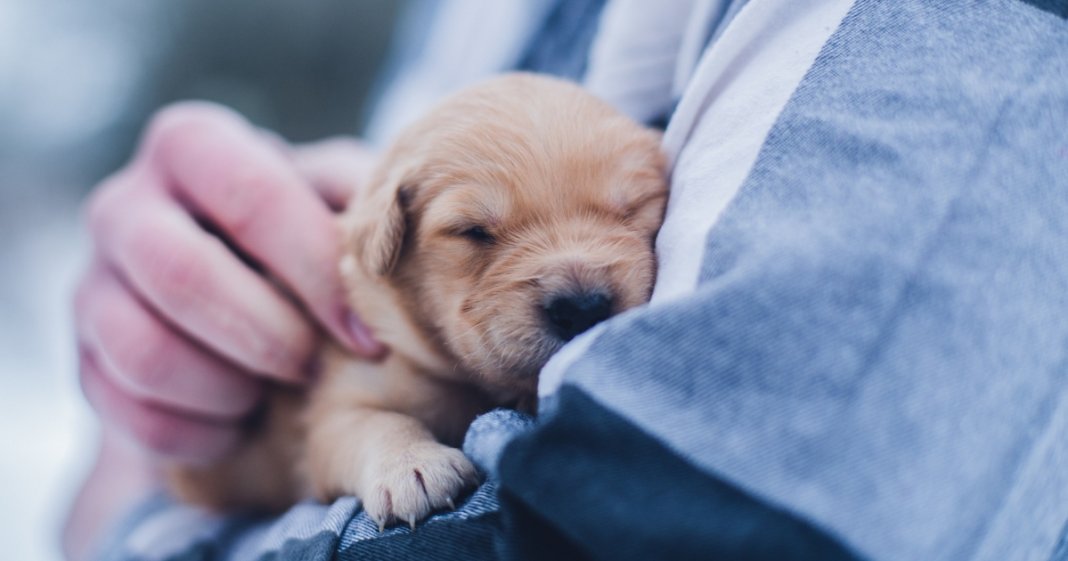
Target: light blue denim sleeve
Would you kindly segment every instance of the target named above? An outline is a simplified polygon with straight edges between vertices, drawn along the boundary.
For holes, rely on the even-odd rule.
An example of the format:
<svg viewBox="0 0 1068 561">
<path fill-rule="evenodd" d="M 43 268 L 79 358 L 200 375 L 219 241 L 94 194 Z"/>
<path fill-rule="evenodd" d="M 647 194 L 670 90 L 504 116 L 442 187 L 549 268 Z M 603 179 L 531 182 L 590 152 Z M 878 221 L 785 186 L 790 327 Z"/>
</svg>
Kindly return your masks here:
<svg viewBox="0 0 1068 561">
<path fill-rule="evenodd" d="M 748 178 L 707 239 L 698 288 L 686 299 L 629 314 L 611 323 L 564 376 L 564 387 L 578 388 L 659 438 L 696 465 L 817 524 L 873 560 L 1049 560 L 1068 519 L 1068 25 L 1066 2 L 860 0 L 833 34 L 774 125 Z"/>
</svg>

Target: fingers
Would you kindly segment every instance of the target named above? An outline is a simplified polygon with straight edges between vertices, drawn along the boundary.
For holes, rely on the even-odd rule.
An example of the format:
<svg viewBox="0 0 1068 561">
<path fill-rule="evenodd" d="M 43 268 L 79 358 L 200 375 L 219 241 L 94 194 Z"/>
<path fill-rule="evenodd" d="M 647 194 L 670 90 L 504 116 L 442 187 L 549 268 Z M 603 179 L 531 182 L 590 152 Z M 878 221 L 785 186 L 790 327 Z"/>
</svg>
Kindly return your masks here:
<svg viewBox="0 0 1068 561">
<path fill-rule="evenodd" d="M 79 338 L 92 352 L 102 373 L 121 390 L 136 399 L 205 417 L 223 420 L 236 420 L 248 414 L 257 403 L 261 394 L 261 386 L 258 381 L 178 333 L 159 319 L 131 294 L 113 273 L 98 265 L 91 270 L 83 282 L 76 297 L 75 306 Z"/>
<path fill-rule="evenodd" d="M 358 353 L 370 356 L 379 355 L 383 350 L 367 329 L 349 310 L 337 268 L 340 255 L 340 236 L 332 212 L 300 176 L 290 161 L 247 123 L 228 111 L 205 105 L 181 105 L 163 113 L 150 128 L 146 156 L 162 173 L 162 177 L 175 195 L 209 220 L 229 238 L 288 286 L 308 309 L 334 337 Z"/>
<path fill-rule="evenodd" d="M 369 146 L 352 138 L 339 137 L 318 142 L 296 146 L 290 152 L 292 160 L 301 176 L 307 178 L 325 201 L 335 210 L 343 209 L 357 192 L 364 187 L 369 179 L 378 158 Z"/>
<path fill-rule="evenodd" d="M 385 350 L 348 309 L 337 269 L 340 241 L 333 213 L 323 199 L 339 206 L 359 184 L 351 161 L 342 165 L 342 144 L 333 145 L 334 153 L 302 167 L 284 144 L 265 138 L 234 114 L 213 106 L 187 104 L 164 111 L 153 123 L 133 164 L 96 189 L 88 206 L 89 225 L 98 252 L 91 272 L 84 278 L 75 304 L 85 393 L 105 422 L 156 454 L 185 461 L 203 462 L 220 456 L 240 439 L 239 421 L 258 404 L 262 383 L 248 373 L 257 373 L 287 381 L 300 381 L 317 345 L 318 331 L 299 307 L 300 303 L 340 342 L 363 356 L 381 356 Z"/>
<path fill-rule="evenodd" d="M 236 445 L 240 437 L 238 424 L 215 423 L 132 399 L 122 391 L 103 374 L 96 359 L 88 352 L 83 351 L 81 357 L 81 383 L 87 399 L 106 425 L 125 435 L 155 455 L 187 463 L 204 464 L 221 457 Z"/>
<path fill-rule="evenodd" d="M 287 381 L 300 381 L 315 344 L 315 333 L 297 309 L 263 278 L 244 265 L 217 239 L 201 230 L 193 220 L 171 201 L 142 186 L 152 181 L 143 170 L 133 169 L 118 176 L 95 196 L 89 207 L 89 226 L 101 254 L 121 273 L 124 280 L 166 320 L 203 345 L 247 370 Z"/>
</svg>

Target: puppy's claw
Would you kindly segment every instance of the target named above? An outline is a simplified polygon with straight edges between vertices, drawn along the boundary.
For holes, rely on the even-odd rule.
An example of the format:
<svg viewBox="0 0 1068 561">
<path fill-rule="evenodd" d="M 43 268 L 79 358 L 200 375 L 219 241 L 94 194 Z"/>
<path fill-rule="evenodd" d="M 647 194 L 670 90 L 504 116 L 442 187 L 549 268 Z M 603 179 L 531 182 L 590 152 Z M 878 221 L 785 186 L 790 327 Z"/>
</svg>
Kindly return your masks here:
<svg viewBox="0 0 1068 561">
<path fill-rule="evenodd" d="M 477 471 L 467 458 L 460 451 L 435 442 L 419 442 L 407 445 L 388 458 L 372 466 L 370 492 L 365 493 L 367 497 L 365 508 L 375 521 L 384 520 L 387 525 L 393 523 L 406 524 L 415 531 L 419 521 L 447 506 L 455 510 L 459 496 L 477 476 Z"/>
<path fill-rule="evenodd" d="M 383 533 L 385 529 L 385 523 L 384 521 L 380 521 L 379 523 L 378 521 L 378 527 L 379 533 Z"/>
</svg>

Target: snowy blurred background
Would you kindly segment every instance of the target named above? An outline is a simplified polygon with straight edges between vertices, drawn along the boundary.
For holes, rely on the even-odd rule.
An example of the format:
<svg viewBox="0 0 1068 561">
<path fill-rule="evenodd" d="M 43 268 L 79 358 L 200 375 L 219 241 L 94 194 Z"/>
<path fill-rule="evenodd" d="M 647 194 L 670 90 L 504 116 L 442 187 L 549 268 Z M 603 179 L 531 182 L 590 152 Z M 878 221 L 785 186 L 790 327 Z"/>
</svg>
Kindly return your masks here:
<svg viewBox="0 0 1068 561">
<path fill-rule="evenodd" d="M 89 248 L 77 210 L 88 189 L 125 161 L 147 116 L 163 103 L 186 98 L 212 99 L 236 108 L 257 123 L 295 141 L 359 132 L 364 119 L 363 108 L 388 45 L 393 22 L 403 2 L 392 0 L 171 0 L 162 3 L 133 0 L 0 0 L 0 407 L 0 536 L 5 559 L 50 561 L 60 558 L 57 536 L 67 502 L 87 467 L 96 439 L 95 424 L 78 391 L 69 304 L 73 286 Z"/>
</svg>

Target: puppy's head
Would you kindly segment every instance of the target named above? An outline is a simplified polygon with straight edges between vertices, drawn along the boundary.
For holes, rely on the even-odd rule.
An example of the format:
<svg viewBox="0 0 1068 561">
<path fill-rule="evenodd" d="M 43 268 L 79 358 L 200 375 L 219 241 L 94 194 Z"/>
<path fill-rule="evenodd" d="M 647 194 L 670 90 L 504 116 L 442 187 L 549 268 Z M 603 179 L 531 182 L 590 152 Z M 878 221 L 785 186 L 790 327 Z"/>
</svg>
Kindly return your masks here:
<svg viewBox="0 0 1068 561">
<path fill-rule="evenodd" d="M 385 276 L 402 294 L 414 319 L 467 369 L 498 385 L 529 387 L 550 355 L 566 342 L 599 321 L 648 300 L 655 273 L 653 241 L 662 219 L 667 192 L 658 134 L 642 128 L 573 84 L 529 75 L 512 75 L 491 81 L 457 95 L 403 133 L 378 170 L 366 198 L 355 202 L 349 212 L 352 252 L 367 274 Z"/>
</svg>

